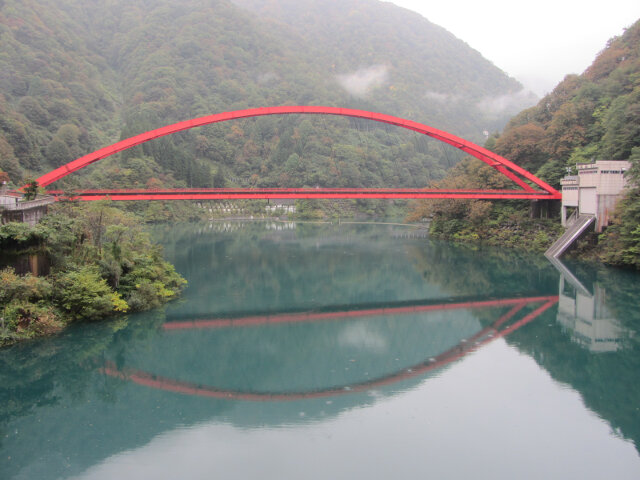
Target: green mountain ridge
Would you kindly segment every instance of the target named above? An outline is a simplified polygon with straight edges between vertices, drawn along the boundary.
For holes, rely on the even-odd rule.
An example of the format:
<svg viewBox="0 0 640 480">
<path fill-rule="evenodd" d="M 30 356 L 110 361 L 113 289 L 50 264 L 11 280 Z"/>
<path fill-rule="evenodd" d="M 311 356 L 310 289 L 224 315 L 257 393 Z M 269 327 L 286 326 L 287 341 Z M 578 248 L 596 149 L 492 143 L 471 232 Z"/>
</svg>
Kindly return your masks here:
<svg viewBox="0 0 640 480">
<path fill-rule="evenodd" d="M 0 168 L 17 181 L 46 172 L 81 155 L 137 133 L 190 118 L 233 109 L 288 104 L 344 106 L 379 111 L 423 122 L 476 141 L 483 140 L 483 131 L 499 129 L 518 108 L 487 110 L 493 101 L 513 97 L 531 103 L 531 99 L 518 93 L 523 87 L 443 29 L 406 10 L 373 0 L 351 0 L 344 2 L 262 2 L 215 0 L 187 0 L 177 3 L 166 0 L 85 0 L 6 0 L 0 4 Z M 377 125 L 331 118 L 311 119 L 295 117 L 249 120 L 188 131 L 146 144 L 60 183 L 59 187 L 172 185 L 213 186 L 215 173 L 224 170 L 224 177 L 255 185 L 422 186 L 443 176 L 446 169 L 462 155 L 444 151 L 441 145 Z M 289 18 L 274 14 L 278 10 L 289 13 Z"/>
<path fill-rule="evenodd" d="M 640 156 L 640 21 L 636 21 L 623 35 L 611 39 L 582 75 L 569 75 L 535 106 L 522 111 L 509 122 L 504 131 L 489 138 L 485 146 L 530 171 L 559 190 L 561 179 L 579 164 L 592 163 L 598 160 L 629 160 L 632 166 L 625 174 L 628 185 L 605 232 L 582 243 L 580 254 L 613 265 L 640 268 Z M 431 234 L 446 238 L 515 246 L 545 251 L 558 235 L 559 221 L 554 218 L 551 222 L 531 221 L 528 206 L 497 202 L 458 202 L 444 201 L 417 203 L 409 217 L 417 219 L 428 217 L 432 219 Z M 439 186 L 451 188 L 478 188 L 492 181 L 504 181 L 483 165 L 464 161 L 452 168 Z"/>
<path fill-rule="evenodd" d="M 510 121 L 495 143 L 496 152 L 525 167 L 535 170 L 545 165 L 546 175 L 556 173 L 548 178 L 556 184 L 565 167 L 598 159 L 626 160 L 631 156 L 633 148 L 640 146 L 640 21 L 636 21 L 623 35 L 611 39 L 589 67 L 580 75 L 570 74 L 536 105 L 521 112 Z"/>
</svg>

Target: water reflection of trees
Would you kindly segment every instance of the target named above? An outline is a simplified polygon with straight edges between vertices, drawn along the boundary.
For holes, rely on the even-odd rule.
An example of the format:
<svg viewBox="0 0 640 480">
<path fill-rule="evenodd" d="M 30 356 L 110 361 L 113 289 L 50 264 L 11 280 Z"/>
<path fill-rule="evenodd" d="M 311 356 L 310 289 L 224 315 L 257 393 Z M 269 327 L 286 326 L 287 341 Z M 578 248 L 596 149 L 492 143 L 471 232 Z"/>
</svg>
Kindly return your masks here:
<svg viewBox="0 0 640 480">
<path fill-rule="evenodd" d="M 448 243 L 437 241 L 429 241 L 427 248 L 415 246 L 409 248 L 409 253 L 414 267 L 427 280 L 453 295 L 496 295 L 506 297 L 534 292 L 552 294 L 557 293 L 557 273 L 544 257 L 508 250 L 503 250 L 493 247 L 460 245 L 455 247 Z"/>
<path fill-rule="evenodd" d="M 390 238 L 385 227 L 356 226 L 318 226 L 306 224 L 298 225 L 295 230 L 279 231 L 268 230 L 263 223 L 249 226 L 231 235 L 223 232 L 200 232 L 192 243 L 180 239 L 168 239 L 165 249 L 173 262 L 191 284 L 185 294 L 190 303 L 188 312 L 207 314 L 223 311 L 246 310 L 264 310 L 296 307 L 315 308 L 326 303 L 339 304 L 429 298 L 440 294 L 421 279 L 402 249 L 401 243 Z"/>
<path fill-rule="evenodd" d="M 576 263 L 570 265 L 570 271 L 583 281 L 590 295 L 600 297 L 592 299 L 594 312 L 607 317 L 607 321 L 615 321 L 615 328 L 608 326 L 609 331 L 618 331 L 617 337 L 609 340 L 620 345 L 605 352 L 585 348 L 595 342 L 577 338 L 580 334 L 569 328 L 566 321 L 557 322 L 558 308 L 553 308 L 538 319 L 507 337 L 507 342 L 529 355 L 558 381 L 568 384 L 582 395 L 587 407 L 609 422 L 613 430 L 634 442 L 636 449 L 640 452 L 640 415 L 636 407 L 640 404 L 640 383 L 637 376 L 640 370 L 640 276 L 636 272 Z M 417 268 L 421 271 L 424 277 L 450 292 L 475 292 L 510 291 L 517 285 L 520 289 L 538 288 L 545 292 L 555 291 L 561 296 L 573 294 L 557 290 L 563 286 L 570 291 L 569 282 L 559 280 L 559 274 L 544 257 L 522 255 L 490 248 L 486 249 L 461 247 L 457 249 L 433 241 L 431 249 L 412 248 L 410 252 Z M 484 312 L 478 312 L 478 317 L 486 324 Z M 459 273 L 452 276 L 451 271 Z"/>
<path fill-rule="evenodd" d="M 369 320 L 254 329 L 242 332 L 230 330 L 214 334 L 194 330 L 188 338 L 163 334 L 159 328 L 165 318 L 140 315 L 133 322 L 122 321 L 73 329 L 63 336 L 4 350 L 0 356 L 3 378 L 0 418 L 3 454 L 0 458 L 0 470 L 12 476 L 25 467 L 36 473 L 44 468 L 55 476 L 71 476 L 113 454 L 139 446 L 162 432 L 212 419 L 240 426 L 283 425 L 303 421 L 297 414 L 304 408 L 306 422 L 332 417 L 348 409 L 371 404 L 377 399 L 396 392 L 397 385 L 387 391 L 381 386 L 373 396 L 366 392 L 332 398 L 330 403 L 323 398 L 305 400 L 304 405 L 273 402 L 268 405 L 241 406 L 226 399 L 199 398 L 160 392 L 101 374 L 100 370 L 108 364 L 120 369 L 135 365 L 183 378 L 216 381 L 245 388 L 282 388 L 294 375 L 302 386 L 349 382 L 395 371 L 456 344 L 460 335 L 471 335 L 479 325 L 471 316 L 452 322 L 447 316 L 426 321 L 419 316 L 397 319 L 383 317 L 373 323 Z M 400 388 L 412 388 L 422 377 L 401 379 Z M 333 372 L 322 364 L 327 358 L 331 359 Z M 66 458 L 64 466 L 48 460 Z"/>
<path fill-rule="evenodd" d="M 119 369 L 130 367 L 146 368 L 158 375 L 241 388 L 286 389 L 286 380 L 294 378 L 300 388 L 330 387 L 392 374 L 455 346 L 462 335 L 469 338 L 481 327 L 474 315 L 465 317 L 382 317 L 376 321 L 366 320 L 251 330 L 247 332 L 228 331 L 217 334 L 196 331 L 188 338 L 172 337 L 159 329 L 166 316 L 161 312 L 103 324 L 75 327 L 59 337 L 26 344 L 0 352 L 3 386 L 0 410 L 3 447 L 11 451 L 12 461 L 0 458 L 0 470 L 11 473 L 24 466 L 42 468 L 39 458 L 70 458 L 71 469 L 56 464 L 46 467 L 66 477 L 109 455 L 138 446 L 164 431 L 214 418 L 241 426 L 260 424 L 281 425 L 299 421 L 301 405 L 274 403 L 241 407 L 225 399 L 195 398 L 147 389 L 99 373 L 107 362 Z M 285 303 L 303 307 L 310 290 L 321 304 L 334 294 L 345 304 L 420 298 L 440 299 L 443 293 L 425 288 L 421 274 L 412 267 L 412 258 L 404 254 L 404 243 L 388 239 L 388 231 L 357 225 L 346 233 L 331 230 L 320 236 L 312 225 L 288 233 L 250 229 L 238 239 L 220 233 L 213 246 L 206 230 L 189 242 L 186 235 L 167 247 L 183 259 L 193 275 L 191 286 L 197 295 L 207 295 L 208 288 L 199 289 L 200 282 L 211 282 L 211 276 L 217 275 L 221 292 L 238 292 L 241 298 L 256 297 L 267 306 L 278 306 L 269 297 L 282 299 L 284 290 L 289 290 Z M 380 387 L 374 396 L 365 391 L 332 398 L 330 405 L 322 398 L 304 400 L 305 421 L 321 420 L 357 406 L 363 406 L 421 382 L 421 376 L 403 379 L 398 386 Z M 234 258 L 234 278 L 223 278 L 220 272 L 227 256 Z M 191 302 L 167 307 L 168 315 L 179 318 Z M 47 436 L 13 434 L 7 426 L 19 426 L 21 431 L 48 432 Z M 314 288 L 301 286 L 306 272 L 316 271 Z M 502 315 L 510 307 L 498 307 L 485 314 L 488 321 Z M 99 433 L 100 448 L 96 448 L 89 425 Z M 219 302 L 207 298 L 200 311 Z M 260 254 L 260 246 L 270 248 L 272 256 Z M 345 255 L 352 247 L 360 251 L 359 255 Z M 310 247 L 312 254 L 305 257 L 298 253 Z M 371 275 L 371 261 L 381 274 Z M 244 351 L 242 361 L 233 361 L 239 351 Z M 199 273 L 202 265 L 210 266 L 209 272 Z M 329 358 L 330 369 L 323 368 L 323 360 Z M 437 257 L 444 252 L 427 250 Z M 31 458 L 35 450 L 42 455 Z M 238 308 L 244 304 L 227 303 Z"/>
<path fill-rule="evenodd" d="M 377 366 L 379 373 L 391 372 L 400 358 L 404 367 L 416 359 L 402 357 L 395 352 L 412 352 L 429 356 L 422 339 L 427 337 L 434 345 L 450 345 L 453 337 L 445 330 L 421 330 L 429 326 L 420 319 L 344 323 L 346 340 L 358 339 L 367 354 L 357 359 L 350 350 L 337 348 L 335 327 L 315 325 L 306 333 L 292 326 L 268 333 L 258 328 L 244 336 L 232 331 L 221 335 L 199 332 L 183 344 L 160 329 L 166 316 L 160 311 L 127 320 L 75 328 L 56 338 L 39 341 L 0 351 L 0 447 L 19 444 L 22 458 L 0 458 L 0 471 L 9 472 L 38 460 L 30 458 L 34 450 L 61 458 L 74 451 L 72 463 L 77 472 L 111 454 L 138 446 L 163 431 L 213 418 L 240 426 L 251 426 L 257 422 L 276 424 L 293 423 L 302 406 L 277 403 L 252 407 L 218 399 L 187 397 L 140 387 L 98 373 L 107 361 L 119 368 L 139 367 L 161 375 L 212 384 L 222 378 L 230 387 L 284 388 L 277 383 L 294 375 L 296 366 L 318 363 L 328 350 L 335 367 L 343 367 L 343 378 L 337 380 L 322 369 L 311 369 L 308 376 L 297 380 L 303 388 L 306 382 L 333 385 L 354 380 L 350 374 L 364 375 L 363 365 Z M 219 279 L 225 292 L 241 288 L 242 296 L 282 295 L 282 290 L 291 289 L 290 298 L 297 302 L 309 292 L 294 283 L 302 282 L 304 269 L 318 268 L 320 282 L 336 282 L 336 288 L 346 290 L 341 298 L 356 302 L 382 301 L 404 296 L 415 298 L 426 292 L 416 287 L 415 278 L 427 279 L 416 284 L 436 284 L 429 292 L 433 299 L 454 296 L 489 297 L 501 292 L 505 298 L 534 292 L 540 295 L 558 294 L 558 274 L 540 258 L 491 249 L 477 251 L 426 241 L 399 243 L 383 239 L 389 232 L 363 227 L 354 228 L 352 236 L 330 230 L 319 238 L 312 226 L 282 233 L 250 228 L 238 240 L 219 232 L 213 246 L 206 230 L 189 242 L 187 233 L 166 248 L 184 260 L 196 275 L 198 262 L 212 266 L 208 275 L 220 275 L 220 257 L 242 255 L 236 279 Z M 555 322 L 556 308 L 550 308 L 541 317 L 508 336 L 506 342 L 531 356 L 557 380 L 568 384 L 581 393 L 587 405 L 638 446 L 640 439 L 639 417 L 635 408 L 640 402 L 637 374 L 640 368 L 638 337 L 631 337 L 620 351 L 595 355 L 571 340 L 571 334 Z M 626 328 L 639 332 L 637 276 L 602 269 L 595 277 L 607 296 L 608 305 Z M 305 421 L 324 418 L 357 406 L 372 404 L 377 398 L 364 392 L 333 398 L 330 406 L 322 399 L 304 401 Z M 350 274 L 343 264 L 347 257 L 323 255 L 301 262 L 300 271 L 281 265 L 302 244 L 327 251 L 344 252 L 352 241 L 367 253 L 353 259 L 357 267 Z M 473 310 L 475 326 L 489 326 L 505 309 Z M 19 424 L 32 432 L 48 431 L 52 436 L 17 437 L 6 427 L 23 417 Z M 383 278 L 374 279 L 363 273 L 366 263 L 378 257 Z M 243 247 L 247 243 L 276 249 L 270 259 Z M 239 349 L 247 351 L 246 344 L 260 346 L 240 362 L 229 361 Z M 100 433 L 100 449 L 90 442 L 89 424 Z M 171 305 L 167 315 L 179 319 L 181 309 L 189 305 Z M 378 350 L 380 335 L 387 340 L 390 351 Z M 330 286 L 317 285 L 317 296 L 328 295 Z M 286 348 L 288 356 L 278 361 L 272 354 Z M 75 473 L 60 467 L 49 467 L 65 476 Z M 411 388 L 419 379 L 410 379 L 402 388 Z M 251 284 L 265 281 L 268 289 Z M 380 253 L 389 248 L 387 259 Z M 395 389 L 377 395 L 394 394 Z M 214 358 L 202 353 L 215 352 Z M 290 337 L 285 343 L 283 332 Z M 196 281 L 207 281 L 206 275 Z"/>
<path fill-rule="evenodd" d="M 114 347 L 118 350 L 125 349 L 126 345 L 147 339 L 164 322 L 164 314 L 160 311 L 151 314 L 141 315 L 133 323 L 127 318 L 121 318 L 115 321 L 75 326 L 68 329 L 62 334 L 56 337 L 31 341 L 0 350 L 0 426 L 8 421 L 20 416 L 33 413 L 38 407 L 57 404 L 61 396 L 69 396 L 81 400 L 87 391 L 94 383 L 94 374 L 105 352 Z M 4 436 L 0 434 L 0 446 Z"/>
</svg>

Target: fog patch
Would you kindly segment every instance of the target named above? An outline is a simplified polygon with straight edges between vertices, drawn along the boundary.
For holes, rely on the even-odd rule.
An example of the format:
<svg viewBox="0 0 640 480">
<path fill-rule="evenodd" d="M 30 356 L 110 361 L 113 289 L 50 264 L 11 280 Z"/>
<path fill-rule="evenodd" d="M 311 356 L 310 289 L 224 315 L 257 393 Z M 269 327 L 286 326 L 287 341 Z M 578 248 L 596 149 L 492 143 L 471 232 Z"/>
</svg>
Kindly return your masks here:
<svg viewBox="0 0 640 480">
<path fill-rule="evenodd" d="M 349 93 L 354 96 L 361 97 L 365 96 L 371 89 L 382 85 L 388 80 L 389 74 L 389 68 L 384 65 L 375 65 L 360 69 L 353 73 L 349 74 L 336 75 L 338 83 Z"/>
<path fill-rule="evenodd" d="M 454 94 L 442 93 L 434 91 L 427 91 L 424 96 L 425 99 L 435 102 L 440 103 L 448 103 L 457 102 L 463 99 L 461 95 Z"/>
<path fill-rule="evenodd" d="M 478 102 L 477 107 L 481 110 L 489 113 L 498 114 L 509 112 L 518 112 L 524 109 L 532 106 L 536 104 L 539 98 L 532 92 L 526 89 L 521 89 L 520 91 L 503 95 L 491 97 L 485 97 Z"/>
<path fill-rule="evenodd" d="M 276 73 L 272 72 L 269 72 L 259 75 L 257 79 L 258 83 L 262 85 L 267 84 L 279 79 L 279 77 Z"/>
</svg>

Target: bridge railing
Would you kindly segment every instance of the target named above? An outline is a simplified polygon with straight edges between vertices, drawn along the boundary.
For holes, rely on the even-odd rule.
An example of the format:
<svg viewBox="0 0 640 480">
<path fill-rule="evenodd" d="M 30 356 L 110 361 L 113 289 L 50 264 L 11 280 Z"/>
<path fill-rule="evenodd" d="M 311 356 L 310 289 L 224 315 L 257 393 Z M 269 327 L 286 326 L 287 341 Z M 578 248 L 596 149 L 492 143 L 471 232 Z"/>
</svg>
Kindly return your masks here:
<svg viewBox="0 0 640 480">
<path fill-rule="evenodd" d="M 14 204 L 1 205 L 0 208 L 13 211 L 20 210 L 25 210 L 29 209 L 43 206 L 48 205 L 55 202 L 55 197 L 49 196 L 38 198 L 33 200 L 25 201 L 20 201 Z"/>
</svg>

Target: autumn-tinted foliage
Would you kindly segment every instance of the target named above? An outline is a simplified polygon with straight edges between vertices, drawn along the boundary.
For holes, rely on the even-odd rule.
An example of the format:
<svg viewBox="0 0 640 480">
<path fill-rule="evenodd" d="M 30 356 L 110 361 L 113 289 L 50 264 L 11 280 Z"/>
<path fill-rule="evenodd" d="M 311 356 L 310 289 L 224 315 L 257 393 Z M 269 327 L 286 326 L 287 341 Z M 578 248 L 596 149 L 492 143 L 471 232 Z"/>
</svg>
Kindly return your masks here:
<svg viewBox="0 0 640 480">
<path fill-rule="evenodd" d="M 640 22 L 636 22 L 621 36 L 612 39 L 583 75 L 569 75 L 548 95 L 535 106 L 522 112 L 511 120 L 495 144 L 495 151 L 526 167 L 536 170 L 547 162 L 556 161 L 572 168 L 577 163 L 600 159 L 622 160 L 629 158 L 632 148 L 640 145 Z"/>
<path fill-rule="evenodd" d="M 551 243 L 554 237 L 560 230 L 559 222 L 552 220 L 541 221 L 529 219 L 528 205 L 518 201 L 494 201 L 474 200 L 443 199 L 418 201 L 414 203 L 407 218 L 408 221 L 430 220 L 430 233 L 436 237 L 458 241 L 478 241 L 499 246 L 521 248 L 537 251 L 544 251 Z M 433 185 L 438 188 L 465 189 L 513 189 L 513 183 L 494 169 L 477 160 L 461 162 L 449 171 L 445 179 Z"/>
<path fill-rule="evenodd" d="M 34 227 L 21 223 L 9 223 L 0 227 L 0 246 L 4 250 L 24 251 L 28 249 L 47 254 L 51 262 L 51 273 L 45 277 L 35 277 L 30 274 L 18 276 L 11 268 L 0 270 L 0 345 L 21 339 L 58 331 L 66 324 L 73 321 L 95 321 L 119 312 L 145 310 L 156 307 L 177 296 L 186 282 L 162 257 L 160 248 L 152 244 L 147 234 L 141 230 L 138 218 L 98 201 L 95 205 L 56 205 L 55 211 Z"/>
<path fill-rule="evenodd" d="M 0 166 L 16 183 L 66 163 L 76 157 L 135 134 L 194 117 L 242 108 L 288 104 L 345 106 L 383 112 L 430 124 L 478 142 L 484 129 L 500 128 L 514 109 L 488 111 L 487 102 L 518 92 L 521 86 L 452 35 L 415 14 L 388 4 L 372 1 L 313 2 L 280 0 L 264 4 L 265 10 L 256 15 L 254 4 L 221 0 L 132 0 L 5 0 L 0 7 Z M 55 185 L 61 188 L 118 187 L 144 187 L 149 181 L 158 186 L 267 185 L 421 186 L 444 175 L 445 170 L 459 159 L 457 152 L 444 152 L 440 145 L 379 125 L 328 118 L 311 120 L 296 117 L 254 119 L 198 129 L 159 139 L 112 159 L 108 159 Z M 278 6 L 296 16 L 294 23 L 277 17 Z"/>
<path fill-rule="evenodd" d="M 602 237 L 598 249 L 600 258 L 610 264 L 640 267 L 640 138 L 640 20 L 621 36 L 611 40 L 583 75 L 569 75 L 536 106 L 522 111 L 511 120 L 502 134 L 489 139 L 487 147 L 528 169 L 553 186 L 559 189 L 561 178 L 577 163 L 585 163 L 601 159 L 630 160 L 633 166 L 626 176 L 633 187 L 619 204 L 614 223 Z M 528 217 L 527 206 L 496 202 L 488 207 L 479 202 L 440 201 L 431 203 L 419 203 L 414 208 L 410 218 L 432 217 L 432 232 L 443 237 L 465 240 L 484 240 L 490 243 L 505 245 L 516 239 L 514 245 L 542 250 L 549 246 L 556 236 L 557 225 L 531 221 Z M 462 164 L 450 171 L 442 184 L 470 188 L 474 187 L 479 175 L 471 170 L 469 165 Z"/>
</svg>

